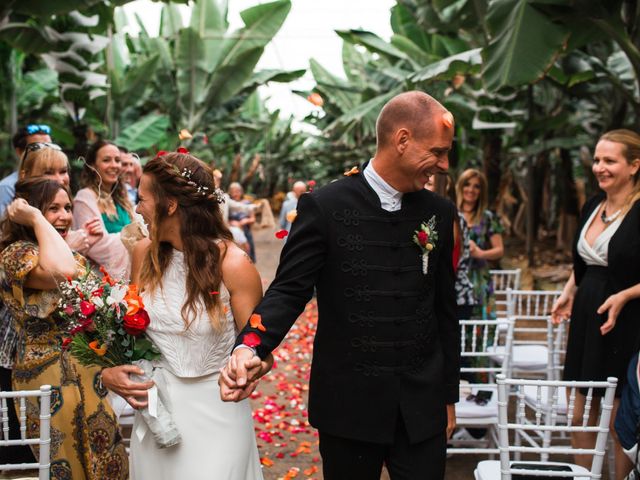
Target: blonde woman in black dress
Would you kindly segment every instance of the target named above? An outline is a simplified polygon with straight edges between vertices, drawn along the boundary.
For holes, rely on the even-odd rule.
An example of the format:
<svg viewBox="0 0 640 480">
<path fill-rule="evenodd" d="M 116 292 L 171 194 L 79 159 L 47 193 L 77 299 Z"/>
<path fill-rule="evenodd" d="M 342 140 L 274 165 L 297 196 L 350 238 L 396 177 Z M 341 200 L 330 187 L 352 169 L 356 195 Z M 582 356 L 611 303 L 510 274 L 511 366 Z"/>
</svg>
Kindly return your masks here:
<svg viewBox="0 0 640 480">
<path fill-rule="evenodd" d="M 626 370 L 631 357 L 640 349 L 640 201 L 640 134 L 627 130 L 615 130 L 606 133 L 600 138 L 596 146 L 592 170 L 602 191 L 586 203 L 583 209 L 574 249 L 573 272 L 552 310 L 553 321 L 571 320 L 564 374 L 566 380 L 600 381 L 612 376 L 618 377 L 618 389 L 611 422 L 611 431 L 614 439 L 616 458 L 616 478 L 623 479 L 631 466 L 619 443 L 613 427 L 622 387 L 626 380 Z M 571 439 L 576 447 L 593 448 L 596 435 L 577 431 Z M 584 393 L 577 393 L 574 419 L 582 418 L 585 401 Z M 589 468 L 592 459 L 588 456 L 578 456 L 575 462 Z M 591 411 L 596 415 L 598 399 Z"/>
</svg>

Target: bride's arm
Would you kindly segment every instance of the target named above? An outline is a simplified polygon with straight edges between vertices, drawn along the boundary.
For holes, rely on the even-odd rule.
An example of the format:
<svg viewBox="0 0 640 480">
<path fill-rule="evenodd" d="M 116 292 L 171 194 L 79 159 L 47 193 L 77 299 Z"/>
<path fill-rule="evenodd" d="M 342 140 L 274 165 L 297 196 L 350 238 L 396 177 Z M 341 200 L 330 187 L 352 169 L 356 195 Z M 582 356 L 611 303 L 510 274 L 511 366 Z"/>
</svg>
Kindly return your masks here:
<svg viewBox="0 0 640 480">
<path fill-rule="evenodd" d="M 234 244 L 230 243 L 226 243 L 220 248 L 225 248 L 226 251 L 222 265 L 222 273 L 223 281 L 230 294 L 231 307 L 238 331 L 242 330 L 249 319 L 251 315 L 263 296 L 261 279 L 255 267 L 246 253 Z"/>
</svg>

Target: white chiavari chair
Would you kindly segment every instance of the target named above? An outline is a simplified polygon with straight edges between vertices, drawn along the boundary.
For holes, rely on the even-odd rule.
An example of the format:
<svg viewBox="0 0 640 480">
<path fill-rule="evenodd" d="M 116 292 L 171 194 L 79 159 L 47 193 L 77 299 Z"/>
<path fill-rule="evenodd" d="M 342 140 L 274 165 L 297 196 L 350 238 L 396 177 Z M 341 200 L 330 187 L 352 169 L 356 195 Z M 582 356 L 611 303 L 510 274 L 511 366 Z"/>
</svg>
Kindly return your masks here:
<svg viewBox="0 0 640 480">
<path fill-rule="evenodd" d="M 448 454 L 477 454 L 481 453 L 493 455 L 498 453 L 496 428 L 498 417 L 496 375 L 505 373 L 509 365 L 510 343 L 513 337 L 513 323 L 509 318 L 500 320 L 460 320 L 461 338 L 461 377 L 467 377 L 468 384 L 461 385 L 460 401 L 456 405 L 456 426 L 463 428 L 486 429 L 488 433 L 481 439 L 463 439 L 454 437 L 449 442 Z M 491 397 L 486 403 L 476 400 L 479 391 L 488 392 Z M 500 352 L 501 363 L 497 364 L 491 360 L 497 355 L 490 349 L 497 346 L 501 347 Z M 506 324 L 506 335 L 502 335 L 498 327 L 502 324 Z"/>
<path fill-rule="evenodd" d="M 555 378 L 560 367 L 553 362 L 562 358 L 560 353 L 564 347 L 561 343 L 564 339 L 564 330 L 549 329 L 549 323 L 551 308 L 561 292 L 557 291 L 525 290 L 508 290 L 507 294 L 509 309 L 509 316 L 514 319 L 514 336 L 512 344 L 513 351 L 510 360 L 510 368 L 506 375 L 510 377 L 535 377 L 549 379 Z M 496 357 L 495 361 L 501 361 Z"/>
<path fill-rule="evenodd" d="M 508 316 L 508 307 L 507 290 L 519 290 L 521 287 L 521 269 L 491 269 L 490 274 L 492 279 L 496 308 L 496 318 L 504 318 Z"/>
<path fill-rule="evenodd" d="M 499 417 L 498 422 L 500 461 L 481 461 L 474 472 L 476 480 L 508 480 L 517 475 L 529 475 L 535 477 L 567 477 L 577 479 L 601 478 L 609 431 L 609 426 L 617 382 L 617 378 L 610 378 L 601 382 L 585 382 L 519 379 L 508 379 L 500 374 L 497 379 Z M 569 445 L 556 446 L 549 443 L 543 445 L 527 440 L 543 437 L 552 438 L 552 434 L 563 432 L 568 434 L 579 431 L 596 433 L 595 447 L 588 449 L 573 448 Z M 561 462 L 548 462 L 541 459 L 552 455 L 592 455 L 592 461 L 590 470 L 571 463 Z M 593 393 L 595 389 L 604 389 L 605 393 L 601 400 L 596 425 L 589 425 L 589 418 L 593 404 Z M 587 389 L 586 402 L 582 417 L 575 419 L 575 402 L 577 389 Z M 562 424 L 557 424 L 558 399 L 568 391 L 566 415 L 568 420 Z M 524 389 L 528 387 L 534 387 L 536 401 L 533 410 L 526 405 Z M 527 454 L 539 456 L 541 460 L 530 461 L 515 460 L 515 455 Z M 510 389 L 515 389 L 516 408 L 509 410 Z M 525 445 L 518 445 L 509 441 L 519 437 L 525 439 Z M 545 401 L 550 415 L 545 418 L 543 405 Z"/>
<path fill-rule="evenodd" d="M 0 392 L 0 408 L 2 427 L 2 437 L 0 441 L 0 448 L 21 445 L 38 445 L 38 463 L 4 464 L 0 464 L 0 471 L 35 470 L 39 472 L 38 480 L 48 480 L 50 476 L 50 449 L 51 439 L 50 435 L 51 427 L 50 421 L 51 385 L 42 385 L 39 390 L 32 390 L 5 392 Z M 39 438 L 27 438 L 27 419 L 26 414 L 27 398 L 37 397 L 40 403 L 39 426 Z M 9 439 L 9 433 L 8 398 L 12 398 L 18 406 L 20 427 L 20 439 Z"/>
</svg>

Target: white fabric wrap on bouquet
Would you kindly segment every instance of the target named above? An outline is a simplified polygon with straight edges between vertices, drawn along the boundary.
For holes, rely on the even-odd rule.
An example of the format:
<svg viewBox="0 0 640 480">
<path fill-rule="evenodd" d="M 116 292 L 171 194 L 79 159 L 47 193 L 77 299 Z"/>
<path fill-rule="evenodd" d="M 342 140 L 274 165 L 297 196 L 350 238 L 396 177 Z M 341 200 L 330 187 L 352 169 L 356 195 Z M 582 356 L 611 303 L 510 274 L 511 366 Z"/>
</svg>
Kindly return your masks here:
<svg viewBox="0 0 640 480">
<path fill-rule="evenodd" d="M 168 448 L 181 442 L 181 436 L 172 418 L 170 401 L 167 390 L 167 386 L 162 367 L 155 365 L 150 361 L 146 360 L 139 360 L 132 363 L 144 370 L 144 375 L 129 374 L 132 381 L 143 382 L 150 380 L 154 381 L 154 386 L 148 390 L 148 405 L 145 409 L 136 410 L 136 416 L 140 416 L 143 421 L 138 421 L 135 433 L 141 443 L 148 430 L 152 433 L 156 442 L 160 448 Z"/>
</svg>

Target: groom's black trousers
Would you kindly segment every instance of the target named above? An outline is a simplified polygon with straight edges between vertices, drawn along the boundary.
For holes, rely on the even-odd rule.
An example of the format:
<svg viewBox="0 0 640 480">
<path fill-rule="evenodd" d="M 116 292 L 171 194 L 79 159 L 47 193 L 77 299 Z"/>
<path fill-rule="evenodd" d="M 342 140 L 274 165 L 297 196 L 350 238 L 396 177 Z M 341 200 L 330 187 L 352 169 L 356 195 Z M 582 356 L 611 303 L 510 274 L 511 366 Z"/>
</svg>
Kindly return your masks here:
<svg viewBox="0 0 640 480">
<path fill-rule="evenodd" d="M 365 442 L 337 437 L 319 432 L 320 448 L 323 464 L 324 480 L 380 480 L 383 463 L 387 467 L 391 480 L 438 480 L 444 478 L 446 458 L 446 433 L 444 432 L 417 444 L 410 444 L 408 435 L 401 416 L 398 414 L 398 423 L 393 444 L 388 445 Z"/>
</svg>

